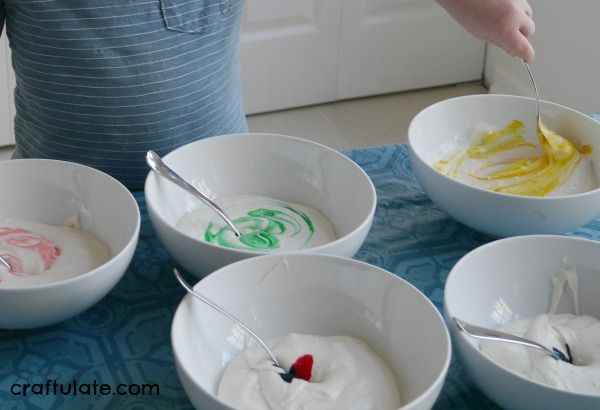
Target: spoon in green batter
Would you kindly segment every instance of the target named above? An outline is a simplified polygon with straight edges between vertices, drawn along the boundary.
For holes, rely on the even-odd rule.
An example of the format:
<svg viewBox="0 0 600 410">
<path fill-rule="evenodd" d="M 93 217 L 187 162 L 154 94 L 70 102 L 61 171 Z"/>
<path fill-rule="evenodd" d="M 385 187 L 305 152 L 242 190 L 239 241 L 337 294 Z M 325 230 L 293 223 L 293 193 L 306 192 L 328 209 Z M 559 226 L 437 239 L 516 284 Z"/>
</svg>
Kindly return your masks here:
<svg viewBox="0 0 600 410">
<path fill-rule="evenodd" d="M 234 232 L 237 237 L 241 237 L 241 234 L 232 221 L 218 205 L 185 180 L 164 163 L 160 157 L 153 151 L 148 151 L 146 157 L 146 162 L 154 172 L 174 183 L 199 199 L 214 210 L 225 222 L 230 229 Z"/>
</svg>

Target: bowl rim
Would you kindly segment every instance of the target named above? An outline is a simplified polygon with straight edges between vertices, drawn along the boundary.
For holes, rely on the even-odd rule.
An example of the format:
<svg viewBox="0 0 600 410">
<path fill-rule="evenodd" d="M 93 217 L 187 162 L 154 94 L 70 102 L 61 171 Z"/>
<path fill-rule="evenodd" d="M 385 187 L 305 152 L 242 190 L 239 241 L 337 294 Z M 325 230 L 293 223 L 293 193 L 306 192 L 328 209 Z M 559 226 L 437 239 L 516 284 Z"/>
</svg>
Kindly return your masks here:
<svg viewBox="0 0 600 410">
<path fill-rule="evenodd" d="M 202 283 L 206 283 L 212 280 L 218 280 L 219 276 L 227 274 L 228 270 L 236 268 L 240 265 L 256 263 L 264 260 L 280 258 L 295 258 L 299 259 L 312 258 L 341 262 L 358 266 L 370 270 L 393 280 L 397 280 L 407 286 L 421 298 L 433 313 L 433 317 L 437 320 L 445 336 L 443 339 L 446 350 L 445 358 L 440 370 L 431 384 L 420 394 L 407 403 L 402 403 L 398 410 L 413 408 L 428 397 L 434 391 L 439 387 L 441 389 L 448 372 L 452 357 L 453 346 L 448 327 L 440 311 L 428 297 L 414 285 L 408 281 L 378 266 L 354 259 L 335 255 L 292 252 L 282 252 L 282 253 L 262 255 L 254 258 L 244 259 L 222 267 L 201 279 L 193 286 L 194 291 Z M 175 331 L 176 326 L 181 320 L 185 308 L 196 302 L 192 295 L 186 292 L 176 308 L 171 325 L 171 346 L 175 360 L 175 364 L 178 371 L 184 373 L 186 378 L 192 382 L 194 386 L 220 404 L 231 410 L 236 410 L 229 406 L 214 394 L 206 389 L 191 376 L 183 359 L 178 352 Z"/>
<path fill-rule="evenodd" d="M 491 247 L 497 246 L 497 243 L 537 240 L 542 239 L 556 241 L 566 241 L 578 243 L 585 243 L 596 246 L 600 249 L 600 242 L 590 239 L 572 236 L 558 235 L 541 235 L 528 235 L 516 236 L 498 239 L 487 243 L 472 250 L 463 256 L 453 267 L 448 275 L 444 289 L 444 310 L 449 320 L 454 316 L 448 306 L 446 297 L 448 284 L 455 275 L 453 273 L 457 267 L 463 263 L 465 258 L 473 253 L 477 253 Z M 600 395 L 569 391 L 545 384 L 535 380 L 530 379 L 514 371 L 495 361 L 482 352 L 478 345 L 474 345 L 468 337 L 464 334 L 455 330 L 453 333 L 469 346 L 468 348 L 474 351 L 478 358 L 512 376 L 517 378 L 522 382 L 533 385 L 537 388 L 547 389 L 555 393 L 578 397 L 584 397 L 596 400 L 600 403 Z M 452 323 L 447 326 L 454 326 Z"/>
<path fill-rule="evenodd" d="M 600 193 L 600 181 L 597 181 L 598 186 L 592 190 L 574 194 L 550 196 L 540 196 L 520 195 L 503 193 L 485 189 L 459 181 L 437 171 L 425 160 L 414 146 L 414 141 L 416 138 L 411 130 L 414 128 L 416 121 L 421 115 L 425 115 L 428 111 L 436 108 L 441 105 L 459 100 L 472 99 L 511 99 L 530 100 L 533 104 L 536 98 L 506 94 L 474 94 L 455 97 L 443 100 L 430 105 L 422 110 L 414 116 L 409 125 L 408 132 L 408 145 L 413 157 L 425 165 L 429 170 L 442 177 L 446 182 L 473 190 L 505 198 L 511 198 L 520 201 L 553 201 L 574 199 Z M 589 121 L 596 124 L 600 128 L 600 122 L 591 116 L 571 108 L 546 100 L 540 99 L 540 106 L 546 105 L 552 106 L 561 110 L 571 112 L 584 118 L 584 121 Z"/>
<path fill-rule="evenodd" d="M 33 162 L 50 163 L 59 167 L 68 166 L 75 168 L 82 168 L 92 173 L 106 178 L 117 185 L 125 193 L 128 200 L 132 204 L 135 211 L 135 227 L 130 237 L 120 251 L 115 254 L 111 254 L 110 258 L 98 267 L 75 276 L 60 280 L 47 283 L 28 285 L 4 287 L 0 286 L 0 296 L 4 293 L 11 293 L 15 292 L 19 293 L 31 291 L 38 291 L 56 288 L 76 283 L 94 275 L 116 260 L 122 258 L 122 255 L 126 253 L 133 244 L 136 244 L 139 237 L 141 222 L 141 216 L 139 207 L 132 193 L 119 181 L 110 175 L 92 167 L 79 163 L 61 160 L 37 158 L 20 158 L 0 161 L 0 167 L 7 166 L 2 163 Z"/>
<path fill-rule="evenodd" d="M 329 242 L 317 246 L 290 251 L 285 251 L 285 253 L 291 253 L 318 252 L 326 250 L 330 247 L 335 246 L 360 232 L 372 223 L 377 205 L 377 194 L 373 182 L 364 169 L 351 159 L 337 150 L 322 144 L 302 138 L 272 133 L 236 133 L 209 137 L 191 142 L 180 147 L 170 152 L 163 157 L 164 160 L 168 160 L 169 156 L 189 146 L 199 144 L 216 138 L 223 139 L 229 139 L 253 137 L 258 137 L 281 138 L 318 147 L 326 151 L 347 162 L 356 169 L 365 178 L 370 192 L 371 202 L 367 217 L 361 221 L 361 223 L 348 233 Z M 200 239 L 178 229 L 174 225 L 167 221 L 148 198 L 147 194 L 150 184 L 154 183 L 156 187 L 157 177 L 151 169 L 146 178 L 144 186 L 144 193 L 148 210 L 152 212 L 162 224 L 169 227 L 176 234 L 184 237 L 204 246 L 226 253 L 230 253 L 247 257 L 254 257 L 263 255 L 278 254 L 283 253 L 278 251 L 255 251 L 249 250 L 228 248 L 206 242 Z M 317 211 L 322 212 L 318 208 Z"/>
</svg>

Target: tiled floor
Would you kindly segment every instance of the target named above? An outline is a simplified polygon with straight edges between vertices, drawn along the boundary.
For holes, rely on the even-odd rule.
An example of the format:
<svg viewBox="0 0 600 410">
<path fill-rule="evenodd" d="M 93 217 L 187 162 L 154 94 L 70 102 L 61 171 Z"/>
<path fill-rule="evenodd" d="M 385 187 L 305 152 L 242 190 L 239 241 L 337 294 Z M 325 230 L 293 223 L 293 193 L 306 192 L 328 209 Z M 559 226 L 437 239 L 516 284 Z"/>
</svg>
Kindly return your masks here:
<svg viewBox="0 0 600 410">
<path fill-rule="evenodd" d="M 248 117 L 250 132 L 269 132 L 300 137 L 316 141 L 336 149 L 341 150 L 384 144 L 397 143 L 406 141 L 408 127 L 413 117 L 424 108 L 433 103 L 456 96 L 487 93 L 487 89 L 479 84 L 470 83 L 451 86 L 351 100 L 257 115 Z"/>
<path fill-rule="evenodd" d="M 451 86 L 344 101 L 276 112 L 249 116 L 248 119 L 250 132 L 267 132 L 295 136 L 313 140 L 339 150 L 402 142 L 406 140 L 407 130 L 411 120 L 418 112 L 429 105 L 441 100 L 463 95 L 487 93 L 487 89 L 479 84 L 470 83 Z M 0 160 L 10 158 L 14 147 L 1 147 L 0 152 Z"/>
</svg>

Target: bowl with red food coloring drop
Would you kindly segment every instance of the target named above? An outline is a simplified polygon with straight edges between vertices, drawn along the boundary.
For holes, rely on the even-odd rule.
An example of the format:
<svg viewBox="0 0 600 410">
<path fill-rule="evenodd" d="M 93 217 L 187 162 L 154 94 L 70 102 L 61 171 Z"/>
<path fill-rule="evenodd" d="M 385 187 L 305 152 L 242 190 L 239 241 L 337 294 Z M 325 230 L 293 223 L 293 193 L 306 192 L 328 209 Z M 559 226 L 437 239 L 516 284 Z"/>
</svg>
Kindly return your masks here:
<svg viewBox="0 0 600 410">
<path fill-rule="evenodd" d="M 0 253 L 11 266 L 11 272 L 0 277 L 0 312 L 0 329 L 14 329 L 33 328 L 55 324 L 83 312 L 102 298 L 114 287 L 124 274 L 132 258 L 138 239 L 140 224 L 140 214 L 136 201 L 126 187 L 110 176 L 93 168 L 65 161 L 38 159 L 17 159 L 0 162 L 0 221 L 8 226 L 0 226 Z M 67 272 L 75 262 L 70 247 L 65 248 L 42 232 L 37 232 L 30 227 L 14 226 L 19 223 L 41 224 L 51 229 L 74 222 L 75 216 L 80 231 L 91 235 L 102 244 L 105 256 L 87 270 Z M 31 271 L 32 262 L 37 260 L 37 270 Z M 71 242 L 76 248 L 80 242 L 78 237 Z"/>
<path fill-rule="evenodd" d="M 450 338 L 442 317 L 435 306 L 416 288 L 404 280 L 382 269 L 366 263 L 343 257 L 305 253 L 287 253 L 257 256 L 237 262 L 215 271 L 198 282 L 194 290 L 233 314 L 269 344 L 291 333 L 324 337 L 349 336 L 366 343 L 390 369 L 397 385 L 402 409 L 429 409 L 434 405 L 446 377 L 451 355 Z M 178 306 L 172 325 L 171 340 L 179 378 L 192 404 L 200 409 L 233 410 L 218 395 L 219 383 L 228 365 L 243 351 L 257 345 L 252 338 L 227 318 L 188 294 Z M 291 376 L 317 383 L 326 383 L 326 380 L 314 380 L 311 375 L 319 374 L 322 358 L 310 351 L 302 351 L 292 363 Z"/>
</svg>

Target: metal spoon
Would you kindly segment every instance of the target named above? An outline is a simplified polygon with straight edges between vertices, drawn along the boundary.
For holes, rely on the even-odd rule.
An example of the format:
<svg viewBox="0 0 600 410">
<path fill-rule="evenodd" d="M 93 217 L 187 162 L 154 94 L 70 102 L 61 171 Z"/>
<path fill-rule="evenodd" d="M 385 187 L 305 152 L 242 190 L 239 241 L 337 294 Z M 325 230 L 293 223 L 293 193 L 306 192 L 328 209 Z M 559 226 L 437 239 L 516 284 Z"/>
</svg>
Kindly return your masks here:
<svg viewBox="0 0 600 410">
<path fill-rule="evenodd" d="M 265 342 L 241 321 L 215 303 L 194 291 L 192 287 L 184 280 L 179 271 L 175 268 L 173 271 L 176 278 L 179 282 L 186 290 L 189 293 L 195 297 L 231 320 L 241 327 L 253 337 L 269 356 L 275 366 L 279 368 L 287 375 L 289 373 L 283 369 L 274 355 Z"/>
<path fill-rule="evenodd" d="M 532 72 L 528 64 L 524 59 L 521 60 L 525 67 L 533 84 L 534 89 L 536 98 L 537 119 L 536 123 L 538 124 L 538 131 L 539 129 L 539 125 L 541 122 L 540 109 L 539 98 L 538 89 Z"/>
<path fill-rule="evenodd" d="M 565 344 L 567 354 L 554 347 L 550 349 L 536 342 L 520 337 L 492 329 L 485 328 L 469 324 L 455 317 L 451 318 L 459 330 L 472 337 L 483 340 L 497 341 L 511 343 L 527 347 L 539 349 L 555 359 L 564 361 L 572 364 L 573 360 L 570 349 L 568 344 Z"/>
<path fill-rule="evenodd" d="M 537 85 L 534 78 L 532 71 L 526 60 L 521 60 L 525 67 L 528 73 L 533 85 L 535 93 L 536 99 L 537 119 L 536 123 L 538 133 L 542 135 L 547 141 L 554 150 L 557 151 L 561 148 L 560 143 L 562 138 L 560 137 L 546 126 L 541 120 L 539 95 Z"/>
<path fill-rule="evenodd" d="M 161 176 L 164 177 L 182 188 L 202 201 L 216 212 L 222 218 L 237 237 L 242 236 L 240 232 L 235 226 L 233 222 L 217 204 L 199 191 L 192 185 L 186 181 L 165 164 L 159 156 L 153 151 L 148 151 L 146 157 L 146 161 L 152 170 Z"/>
<path fill-rule="evenodd" d="M 9 263 L 4 257 L 0 256 L 0 264 L 6 267 L 9 271 L 9 273 L 12 269 L 11 265 Z"/>
</svg>

